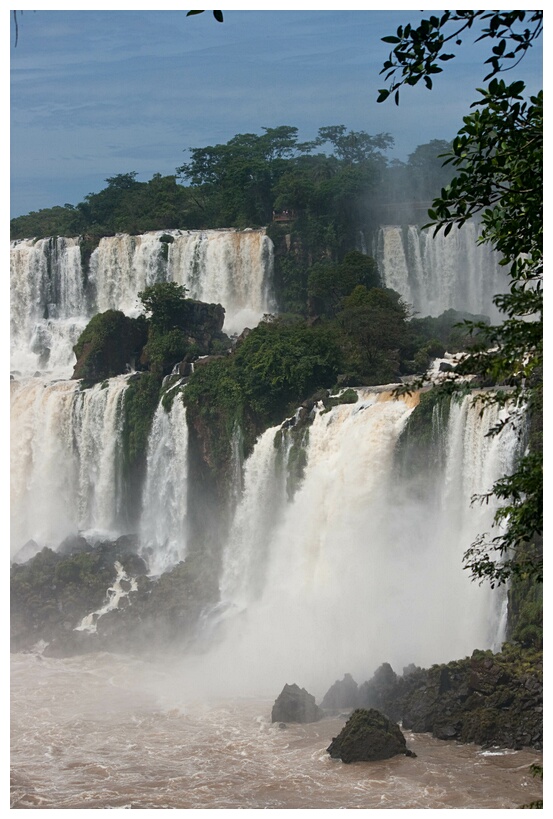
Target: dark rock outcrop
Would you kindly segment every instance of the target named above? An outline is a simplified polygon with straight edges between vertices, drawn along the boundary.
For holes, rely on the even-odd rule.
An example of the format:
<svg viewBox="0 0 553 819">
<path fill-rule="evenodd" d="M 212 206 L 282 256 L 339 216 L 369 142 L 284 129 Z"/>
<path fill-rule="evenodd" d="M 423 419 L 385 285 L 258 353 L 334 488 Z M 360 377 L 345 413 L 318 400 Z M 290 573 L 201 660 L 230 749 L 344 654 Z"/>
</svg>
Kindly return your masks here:
<svg viewBox="0 0 553 819">
<path fill-rule="evenodd" d="M 381 666 L 371 680 L 359 686 L 359 703 L 365 707 L 378 708 L 392 720 L 402 722 L 403 728 L 418 732 L 428 732 L 441 739 L 455 739 L 462 742 L 474 742 L 485 747 L 498 746 L 517 749 L 530 746 L 540 751 L 543 742 L 542 709 L 543 686 L 542 653 L 505 644 L 503 653 L 494 654 L 490 651 L 474 651 L 471 657 L 426 669 L 411 667 L 404 669 L 403 677 L 396 675 L 388 664 Z"/>
<path fill-rule="evenodd" d="M 147 325 L 143 318 L 136 319 L 125 316 L 123 312 L 116 310 L 109 310 L 93 317 L 81 335 L 73 350 L 77 358 L 72 377 L 74 379 L 82 379 L 87 383 L 96 383 L 117 375 L 125 374 L 135 364 L 147 338 Z"/>
<path fill-rule="evenodd" d="M 308 693 L 304 688 L 300 688 L 297 684 L 286 684 L 281 693 L 276 700 L 272 709 L 271 722 L 286 722 L 308 723 L 317 721 L 322 718 L 323 714 L 321 710 L 316 704 L 314 696 Z"/>
<path fill-rule="evenodd" d="M 391 719 L 398 722 L 401 720 L 401 715 L 396 705 L 398 684 L 398 678 L 389 663 L 383 663 L 377 670 L 369 681 L 363 683 L 359 688 L 358 705 L 363 708 L 374 708 L 384 713 Z"/>
<path fill-rule="evenodd" d="M 416 731 L 431 731 L 437 738 L 474 742 L 485 747 L 496 745 L 517 749 L 530 746 L 541 750 L 543 740 L 542 711 L 543 684 L 541 658 L 536 657 L 537 662 L 530 662 L 530 654 L 514 650 L 495 655 L 490 651 L 475 651 L 470 658 L 425 670 L 411 677 L 401 697 L 403 722 L 404 727 Z"/>
<path fill-rule="evenodd" d="M 338 711 L 343 709 L 354 708 L 358 705 L 358 685 L 349 673 L 346 673 L 341 681 L 337 680 L 330 688 L 325 695 L 321 703 L 321 707 L 330 711 Z"/>
<path fill-rule="evenodd" d="M 332 758 L 340 759 L 346 763 L 362 761 L 373 761 L 385 759 L 401 754 L 415 757 L 415 754 L 407 749 L 405 738 L 399 726 L 375 709 L 356 709 L 338 736 L 334 738 L 327 750 Z"/>
</svg>

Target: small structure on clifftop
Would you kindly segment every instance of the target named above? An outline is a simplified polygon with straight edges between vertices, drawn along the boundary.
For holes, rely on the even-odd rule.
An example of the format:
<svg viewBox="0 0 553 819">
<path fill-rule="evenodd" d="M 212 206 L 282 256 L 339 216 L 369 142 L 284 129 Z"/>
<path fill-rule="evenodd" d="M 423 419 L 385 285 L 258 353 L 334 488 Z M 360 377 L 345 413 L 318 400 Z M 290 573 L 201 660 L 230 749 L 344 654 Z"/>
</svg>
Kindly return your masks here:
<svg viewBox="0 0 553 819">
<path fill-rule="evenodd" d="M 397 724 L 392 722 L 377 710 L 373 709 L 356 709 L 338 736 L 334 738 L 327 750 L 332 758 L 340 759 L 345 763 L 361 761 L 373 761 L 385 759 L 401 754 L 408 756 L 417 756 L 413 752 L 407 749 L 405 737 Z"/>
</svg>

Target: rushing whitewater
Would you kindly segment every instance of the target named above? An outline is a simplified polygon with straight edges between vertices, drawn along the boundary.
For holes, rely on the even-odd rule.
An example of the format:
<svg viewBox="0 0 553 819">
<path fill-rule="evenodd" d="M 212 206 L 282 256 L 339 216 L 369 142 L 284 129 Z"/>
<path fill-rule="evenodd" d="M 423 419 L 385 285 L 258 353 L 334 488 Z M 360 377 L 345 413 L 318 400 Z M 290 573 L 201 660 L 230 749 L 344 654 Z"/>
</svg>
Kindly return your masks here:
<svg viewBox="0 0 553 819">
<path fill-rule="evenodd" d="M 185 558 L 187 541 L 186 520 L 187 516 L 188 446 L 188 430 L 186 422 L 186 411 L 181 401 L 175 399 L 168 413 L 160 403 L 155 413 L 149 438 L 147 461 L 147 475 L 144 487 L 140 531 L 143 555 L 148 560 L 150 572 L 155 575 L 161 574 Z"/>
<path fill-rule="evenodd" d="M 277 427 L 264 433 L 245 466 L 244 490 L 225 549 L 220 602 L 213 615 L 219 620 L 219 644 L 212 655 L 199 660 L 195 669 L 204 684 L 218 692 L 222 669 L 225 691 L 273 692 L 286 682 L 296 681 L 315 693 L 323 693 L 328 683 L 348 671 L 358 680 L 368 679 L 378 664 L 387 661 L 400 671 L 408 663 L 427 665 L 471 653 L 474 648 L 499 648 L 503 637 L 502 596 L 472 582 L 462 567 L 462 555 L 472 540 L 491 525 L 494 506 L 471 506 L 472 494 L 484 492 L 512 465 L 520 440 L 509 426 L 497 437 L 485 437 L 498 418 L 496 406 L 484 410 L 468 396 L 452 407 L 446 426 L 437 425 L 435 445 L 443 448 L 440 473 L 418 476 L 433 488 L 421 496 L 400 473 L 394 458 L 398 442 L 416 400 L 391 400 L 390 394 L 364 389 L 357 404 L 337 407 L 327 413 L 319 411 L 309 431 L 304 479 L 290 501 L 281 468 L 290 445 L 285 435 L 276 450 L 274 443 Z M 191 685 L 198 684 L 189 660 L 186 667 Z"/>
<path fill-rule="evenodd" d="M 10 261 L 11 301 L 11 368 L 24 376 L 46 371 L 56 378 L 69 378 L 75 362 L 73 347 L 89 319 L 98 312 L 115 309 L 135 317 L 140 311 L 137 294 L 149 285 L 165 281 L 174 281 L 185 286 L 189 297 L 210 303 L 221 303 L 226 311 L 224 331 L 231 334 L 256 325 L 265 313 L 275 312 L 276 306 L 272 295 L 273 245 L 264 230 L 220 230 L 190 231 L 173 230 L 152 232 L 138 236 L 119 235 L 102 238 L 91 256 L 87 270 L 81 263 L 80 240 L 60 238 L 18 240 L 11 243 Z"/>
<path fill-rule="evenodd" d="M 507 291 L 508 280 L 498 263 L 498 256 L 485 245 L 478 244 L 478 227 L 472 223 L 468 223 L 460 229 L 455 228 L 445 237 L 442 231 L 435 236 L 431 230 L 422 231 L 415 225 L 403 226 L 389 225 L 381 227 L 377 234 L 374 251 L 385 286 L 396 290 L 419 316 L 437 316 L 449 309 L 487 315 L 495 321 L 500 314 L 492 301 L 494 295 Z"/>
<path fill-rule="evenodd" d="M 121 376 L 83 391 L 77 381 L 46 382 L 38 378 L 11 381 L 11 522 L 12 556 L 31 540 L 36 544 L 35 552 L 44 546 L 56 548 L 66 536 L 89 531 L 113 535 L 123 534 L 127 528 L 121 467 L 123 400 L 128 378 Z"/>
<path fill-rule="evenodd" d="M 290 428 L 266 430 L 245 463 L 241 459 L 241 432 L 236 427 L 233 438 L 233 468 L 229 474 L 233 514 L 221 552 L 210 568 L 221 596 L 213 611 L 204 611 L 200 643 L 215 637 L 217 648 L 200 662 L 203 686 L 206 664 L 213 664 L 209 678 L 217 681 L 223 668 L 225 686 L 242 690 L 246 667 L 251 692 L 274 691 L 275 680 L 297 681 L 316 690 L 347 672 L 365 680 L 379 663 L 425 665 L 501 643 L 504 608 L 502 596 L 471 582 L 462 568 L 462 555 L 477 535 L 490 529 L 494 505 L 471 505 L 472 495 L 489 492 L 496 480 L 511 470 L 519 442 L 510 426 L 497 436 L 486 435 L 498 420 L 496 407 L 481 412 L 469 397 L 453 405 L 446 420 L 437 413 L 426 469 L 414 478 L 402 472 L 396 455 L 415 400 L 394 400 L 382 389 L 360 388 L 357 404 L 338 406 L 327 412 L 320 407 L 301 441 Z M 173 231 L 103 238 L 91 258 L 87 276 L 81 267 L 79 240 L 18 241 L 12 244 L 12 337 L 14 358 L 22 372 L 44 368 L 51 378 L 20 376 L 12 382 L 12 556 L 25 560 L 46 545 L 55 549 L 69 534 L 114 539 L 124 534 L 137 534 L 151 575 L 158 576 L 187 558 L 189 546 L 188 488 L 191 482 L 186 411 L 178 392 L 169 411 L 159 404 L 149 435 L 143 486 L 132 488 L 124 470 L 125 394 L 131 374 L 82 390 L 79 382 L 52 379 L 63 371 L 54 364 L 64 359 L 51 328 L 78 328 L 92 312 L 114 308 L 135 313 L 137 292 L 155 281 L 175 280 L 185 285 L 193 297 L 225 304 L 229 328 L 271 309 L 272 246 L 264 231 L 223 231 Z M 419 248 L 420 267 L 434 276 L 437 259 L 456 267 L 445 244 L 435 243 L 433 264 L 425 268 L 420 234 L 409 227 L 406 237 Z M 389 258 L 401 256 L 397 242 L 406 235 L 397 228 L 384 228 L 380 236 Z M 387 283 L 401 291 L 401 274 L 386 266 Z M 455 276 L 443 275 L 453 299 Z M 289 474 L 288 461 L 296 463 L 296 474 Z M 305 469 L 297 471 L 299 449 Z"/>
</svg>

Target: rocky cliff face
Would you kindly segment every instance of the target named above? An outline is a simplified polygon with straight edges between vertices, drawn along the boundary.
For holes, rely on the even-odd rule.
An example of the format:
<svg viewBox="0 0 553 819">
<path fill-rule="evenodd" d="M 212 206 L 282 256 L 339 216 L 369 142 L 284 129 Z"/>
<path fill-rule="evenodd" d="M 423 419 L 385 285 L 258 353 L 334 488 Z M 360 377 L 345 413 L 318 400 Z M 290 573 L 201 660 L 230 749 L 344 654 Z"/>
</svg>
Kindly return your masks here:
<svg viewBox="0 0 553 819">
<path fill-rule="evenodd" d="M 407 668 L 402 676 L 397 676 L 389 666 L 381 667 L 371 680 L 359 687 L 359 706 L 379 708 L 395 721 L 401 721 L 404 728 L 417 732 L 431 732 L 436 738 L 478 743 L 485 747 L 497 746 L 518 749 L 525 747 L 542 748 L 543 736 L 543 669 L 541 652 L 526 650 L 506 644 L 502 653 L 494 654 L 490 651 L 474 651 L 471 657 L 426 669 Z"/>
</svg>

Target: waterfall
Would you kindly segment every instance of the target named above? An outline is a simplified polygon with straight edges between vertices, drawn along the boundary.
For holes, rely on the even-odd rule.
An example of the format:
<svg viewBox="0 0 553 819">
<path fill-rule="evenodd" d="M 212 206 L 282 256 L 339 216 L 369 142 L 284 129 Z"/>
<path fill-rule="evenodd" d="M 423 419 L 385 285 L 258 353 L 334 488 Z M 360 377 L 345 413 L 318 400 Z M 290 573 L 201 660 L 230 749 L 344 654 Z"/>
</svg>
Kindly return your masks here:
<svg viewBox="0 0 553 819">
<path fill-rule="evenodd" d="M 244 491 L 236 510 L 227 545 L 223 557 L 223 572 L 221 582 L 221 598 L 224 603 L 229 602 L 241 610 L 258 597 L 263 587 L 267 548 L 277 516 L 285 500 L 285 485 L 282 471 L 277 470 L 277 452 L 274 441 L 279 427 L 267 429 L 261 436 L 252 454 L 245 463 L 244 474 Z"/>
<path fill-rule="evenodd" d="M 151 575 L 159 575 L 186 557 L 186 530 L 188 463 L 188 430 L 186 422 L 186 410 L 178 394 L 173 401 L 170 411 L 166 411 L 161 402 L 156 411 L 149 438 L 147 458 L 147 473 L 144 487 L 140 533 L 143 555 L 148 561 Z"/>
<path fill-rule="evenodd" d="M 10 248 L 11 291 L 11 368 L 25 377 L 48 371 L 55 378 L 69 378 L 75 362 L 73 347 L 90 318 L 95 314 L 110 309 L 122 310 L 128 316 L 137 316 L 141 309 L 137 297 L 144 288 L 158 282 L 175 281 L 187 287 L 189 297 L 211 303 L 221 303 L 226 311 L 224 331 L 238 334 L 247 326 L 254 327 L 265 313 L 275 312 L 276 307 L 272 294 L 273 244 L 264 230 L 158 231 L 136 236 L 122 234 L 103 238 L 92 254 L 86 272 L 82 265 L 79 238 L 58 238 L 12 241 Z"/>
<path fill-rule="evenodd" d="M 224 331 L 240 333 L 246 325 L 255 326 L 264 314 L 275 309 L 270 292 L 272 276 L 272 243 L 263 230 L 249 231 L 224 230 L 190 231 L 171 230 L 154 232 L 134 237 L 123 235 L 103 238 L 91 258 L 91 280 L 96 292 L 97 310 L 102 312 L 108 309 L 120 309 L 130 316 L 140 312 L 136 294 L 146 287 L 160 281 L 174 281 L 187 287 L 189 297 L 209 303 L 222 303 L 226 312 Z"/>
<path fill-rule="evenodd" d="M 201 614 L 218 640 L 201 664 L 216 677 L 224 666 L 230 688 L 235 667 L 237 685 L 244 686 L 243 669 L 248 669 L 252 690 L 273 692 L 286 682 L 297 681 L 316 692 L 346 672 L 363 681 L 385 660 L 399 670 L 408 663 L 426 665 L 501 644 L 504 598 L 486 586 L 476 585 L 462 568 L 463 554 L 479 534 L 490 530 L 495 504 L 471 504 L 472 495 L 489 492 L 496 480 L 511 471 L 520 443 L 511 425 L 495 437 L 487 434 L 501 419 L 499 407 L 475 402 L 470 395 L 452 404 L 447 417 L 435 408 L 425 464 L 417 477 L 417 491 L 399 467 L 399 445 L 418 397 L 395 400 L 385 388 L 358 388 L 358 403 L 315 408 L 313 423 L 301 433 L 294 423 L 265 431 L 245 462 L 240 428 L 233 433 L 228 537 L 208 570 L 221 598 L 211 615 Z M 102 238 L 84 275 L 78 239 L 25 240 L 12 243 L 12 355 L 19 377 L 11 382 L 12 400 L 12 558 L 26 559 L 44 546 L 55 548 L 70 534 L 113 539 L 130 531 L 127 508 L 130 483 L 124 469 L 124 399 L 129 377 L 120 376 L 84 390 L 78 381 L 67 380 L 71 346 L 91 314 L 113 308 L 136 315 L 138 291 L 155 282 L 172 280 L 184 284 L 193 298 L 223 303 L 227 311 L 227 329 L 238 331 L 271 309 L 272 246 L 264 231 L 174 231 Z M 380 263 L 387 283 L 423 312 L 437 313 L 452 306 L 482 312 L 469 300 L 485 298 L 476 294 L 476 278 L 488 279 L 481 287 L 498 292 L 493 272 L 487 272 L 474 236 L 465 230 L 435 241 L 415 228 L 385 227 L 379 233 Z M 149 435 L 139 528 L 141 549 L 152 575 L 162 574 L 187 558 L 189 465 L 187 418 L 181 396 L 176 394 L 169 410 L 159 404 Z M 194 543 L 194 556 L 201 560 L 201 544 Z M 37 369 L 51 377 L 34 376 Z"/>
<path fill-rule="evenodd" d="M 213 651 L 212 668 L 224 663 L 232 686 L 232 670 L 247 667 L 253 690 L 274 690 L 285 682 L 299 681 L 313 692 L 348 671 L 357 679 L 365 679 L 385 660 L 398 670 L 409 663 L 424 665 L 470 654 L 475 647 L 499 649 L 501 641 L 501 595 L 472 581 L 462 566 L 463 554 L 477 534 L 490 528 L 495 505 L 471 505 L 472 494 L 489 491 L 494 481 L 512 466 L 519 440 L 508 427 L 498 436 L 486 437 L 499 418 L 497 407 L 489 406 L 482 414 L 470 395 L 453 406 L 446 424 L 436 416 L 435 442 L 444 448 L 438 481 L 429 465 L 427 479 L 431 488 L 424 500 L 411 494 L 408 481 L 402 481 L 395 467 L 395 450 L 416 400 L 392 400 L 389 394 L 367 388 L 359 390 L 360 402 L 317 413 L 306 443 L 307 464 L 302 482 L 291 500 L 287 501 L 284 481 L 274 443 L 276 428 L 265 431 L 245 465 L 244 490 L 225 549 L 220 589 L 224 606 L 219 643 Z"/>
<path fill-rule="evenodd" d="M 374 251 L 385 286 L 389 287 L 399 292 L 405 301 L 421 316 L 437 316 L 449 309 L 489 315 L 494 322 L 499 316 L 499 312 L 492 302 L 493 295 L 507 291 L 508 283 L 507 277 L 498 263 L 498 256 L 486 245 L 478 244 L 478 225 L 468 223 L 460 229 L 454 228 L 446 237 L 442 231 L 434 237 L 432 230 L 422 231 L 416 226 L 382 226 L 377 233 Z"/>
<path fill-rule="evenodd" d="M 32 375 L 38 370 L 48 370 L 62 376 L 70 373 L 74 359 L 72 348 L 87 322 L 88 310 L 85 277 L 81 268 L 80 248 L 78 239 L 53 238 L 37 240 L 19 240 L 11 242 L 10 257 L 11 358 L 12 368 L 27 375 Z"/>
<path fill-rule="evenodd" d="M 190 297 L 210 303 L 222 303 L 226 311 L 224 330 L 229 333 L 239 333 L 247 326 L 255 326 L 265 313 L 275 312 L 276 306 L 271 294 L 271 286 L 273 270 L 273 244 L 263 231 L 227 231 L 180 232 L 169 246 L 168 259 L 168 272 L 170 277 L 189 288 Z M 205 275 L 206 270 L 212 271 L 210 276 Z"/>
<path fill-rule="evenodd" d="M 128 378 L 121 376 L 86 390 L 79 390 L 79 382 L 71 381 L 49 382 L 41 378 L 24 379 L 11 382 L 11 457 L 12 557 L 31 539 L 37 544 L 36 551 L 44 546 L 56 548 L 66 536 L 89 531 L 111 538 L 125 532 L 125 511 L 122 505 L 122 404 Z"/>
</svg>

